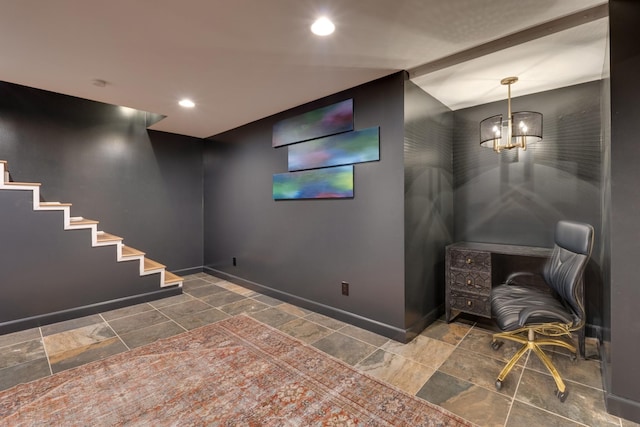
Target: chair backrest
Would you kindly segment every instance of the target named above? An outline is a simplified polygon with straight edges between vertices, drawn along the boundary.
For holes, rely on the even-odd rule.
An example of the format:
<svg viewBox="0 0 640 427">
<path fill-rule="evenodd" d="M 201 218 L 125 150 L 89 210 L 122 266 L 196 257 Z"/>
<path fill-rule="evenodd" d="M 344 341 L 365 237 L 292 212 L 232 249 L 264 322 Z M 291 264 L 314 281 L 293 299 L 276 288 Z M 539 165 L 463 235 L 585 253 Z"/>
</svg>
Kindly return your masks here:
<svg viewBox="0 0 640 427">
<path fill-rule="evenodd" d="M 585 320 L 584 304 L 583 300 L 584 290 L 584 271 L 592 252 L 594 235 L 594 229 L 590 224 L 568 221 L 559 221 L 556 226 L 555 233 L 555 246 L 551 257 L 545 266 L 543 274 L 546 282 L 564 301 L 574 314 L 574 327 L 582 326 Z"/>
</svg>

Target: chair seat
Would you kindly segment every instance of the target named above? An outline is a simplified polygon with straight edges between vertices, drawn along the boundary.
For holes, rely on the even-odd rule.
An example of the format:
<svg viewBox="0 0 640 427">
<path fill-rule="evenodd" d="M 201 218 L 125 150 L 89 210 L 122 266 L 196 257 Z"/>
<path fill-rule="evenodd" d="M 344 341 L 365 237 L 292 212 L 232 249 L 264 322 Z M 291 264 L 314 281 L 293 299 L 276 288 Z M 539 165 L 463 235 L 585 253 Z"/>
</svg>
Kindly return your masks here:
<svg viewBox="0 0 640 427">
<path fill-rule="evenodd" d="M 527 324 L 537 324 L 558 322 L 572 325 L 574 321 L 572 313 L 552 294 L 529 286 L 511 285 L 504 284 L 493 288 L 491 292 L 491 304 L 492 316 L 502 331 L 512 331 L 523 327 Z"/>
</svg>

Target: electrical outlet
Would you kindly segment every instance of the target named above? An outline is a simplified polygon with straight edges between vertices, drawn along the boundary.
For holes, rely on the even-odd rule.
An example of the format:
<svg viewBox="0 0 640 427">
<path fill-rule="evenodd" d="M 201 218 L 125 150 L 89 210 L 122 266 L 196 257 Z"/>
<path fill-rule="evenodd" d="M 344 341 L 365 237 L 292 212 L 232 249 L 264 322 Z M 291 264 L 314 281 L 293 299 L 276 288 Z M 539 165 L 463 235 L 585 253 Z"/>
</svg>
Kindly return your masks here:
<svg viewBox="0 0 640 427">
<path fill-rule="evenodd" d="M 348 296 L 349 294 L 349 283 L 344 281 L 342 281 L 341 284 L 342 295 Z"/>
<path fill-rule="evenodd" d="M 237 261 L 235 256 L 234 258 L 233 256 L 232 261 L 233 266 L 236 266 L 237 265 Z"/>
</svg>

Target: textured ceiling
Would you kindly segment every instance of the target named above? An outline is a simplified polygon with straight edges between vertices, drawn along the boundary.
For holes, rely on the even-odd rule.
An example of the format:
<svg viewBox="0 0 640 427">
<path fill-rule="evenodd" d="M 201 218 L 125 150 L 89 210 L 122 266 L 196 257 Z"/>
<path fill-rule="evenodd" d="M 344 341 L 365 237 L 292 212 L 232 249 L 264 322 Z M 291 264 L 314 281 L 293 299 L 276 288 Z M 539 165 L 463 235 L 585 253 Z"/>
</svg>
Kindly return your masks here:
<svg viewBox="0 0 640 427">
<path fill-rule="evenodd" d="M 607 3 L 600 0 L 211 0 L 112 0 L 106 1 L 83 0 L 0 0 L 0 80 L 165 115 L 152 129 L 200 137 L 208 137 L 301 104 L 401 70 L 420 70 L 420 66 L 586 9 Z M 514 96 L 599 78 L 604 58 L 607 19 L 602 19 L 428 73 L 412 75 L 415 82 L 453 109 L 506 97 L 498 80 L 509 75 L 518 75 L 521 81 L 513 88 Z M 320 13 L 332 16 L 337 28 L 334 35 L 322 39 L 310 33 L 309 25 Z M 176 104 L 181 97 L 191 97 L 198 105 L 193 109 L 183 109 Z M 108 82 L 104 88 L 92 83 L 96 78 Z"/>
</svg>

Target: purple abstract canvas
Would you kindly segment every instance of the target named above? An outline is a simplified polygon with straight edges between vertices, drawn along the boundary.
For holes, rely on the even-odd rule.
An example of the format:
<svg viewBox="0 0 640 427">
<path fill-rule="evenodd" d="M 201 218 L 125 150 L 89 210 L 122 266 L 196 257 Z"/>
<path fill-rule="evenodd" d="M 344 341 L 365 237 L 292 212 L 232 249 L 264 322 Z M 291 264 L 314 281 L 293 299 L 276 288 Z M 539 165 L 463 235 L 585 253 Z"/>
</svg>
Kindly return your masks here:
<svg viewBox="0 0 640 427">
<path fill-rule="evenodd" d="M 272 146 L 277 147 L 299 142 L 327 136 L 353 130 L 354 126 L 353 121 L 353 99 L 349 99 L 344 101 L 324 107 L 293 117 L 283 120 L 274 124 L 272 136 Z"/>
</svg>

